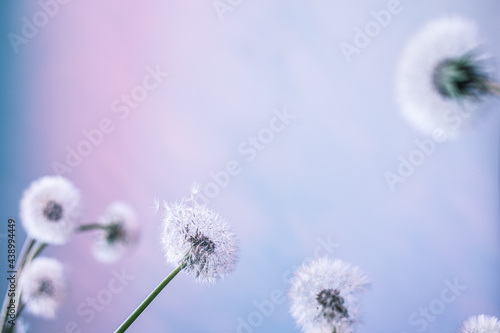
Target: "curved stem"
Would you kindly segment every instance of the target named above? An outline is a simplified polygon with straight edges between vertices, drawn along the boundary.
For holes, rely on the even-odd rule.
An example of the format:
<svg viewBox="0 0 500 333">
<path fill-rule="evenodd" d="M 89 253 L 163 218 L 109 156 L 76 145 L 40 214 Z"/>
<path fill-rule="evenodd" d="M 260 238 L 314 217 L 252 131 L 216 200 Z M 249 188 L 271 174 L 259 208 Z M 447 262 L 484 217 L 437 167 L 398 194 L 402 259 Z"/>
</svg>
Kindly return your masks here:
<svg viewBox="0 0 500 333">
<path fill-rule="evenodd" d="M 13 333 L 14 331 L 15 325 L 11 325 L 7 327 L 6 326 L 5 330 L 2 330 L 2 333 Z"/>
<path fill-rule="evenodd" d="M 26 264 L 28 258 L 31 250 L 36 242 L 36 241 L 28 236 L 25 240 L 17 261 L 16 264 L 15 274 L 17 275 L 15 281 L 15 295 L 17 296 L 11 297 L 8 296 L 9 292 L 9 287 L 7 289 L 4 300 L 2 306 L 0 317 L 0 323 L 2 328 L 5 328 L 7 323 L 7 306 L 10 301 L 14 300 L 16 307 L 20 298 L 20 290 L 17 289 L 18 283 L 18 278 L 22 270 Z"/>
<path fill-rule="evenodd" d="M 3 333 L 11 333 L 15 332 L 15 325 L 11 325 L 7 327 L 6 326 L 6 329 L 4 325 L 4 330 L 0 331 Z M 16 313 L 16 322 L 19 317 L 21 313 L 24 308 L 24 303 L 19 303 L 19 307 Z"/>
<path fill-rule="evenodd" d="M 18 268 L 21 269 L 25 266 L 26 260 L 31 249 L 34 245 L 36 242 L 36 241 L 28 236 L 26 239 L 20 254 L 20 265 L 18 265 Z"/>
<path fill-rule="evenodd" d="M 18 272 L 19 277 L 22 270 L 23 269 L 25 265 L 26 266 L 30 265 L 31 263 L 48 245 L 47 243 L 42 243 L 36 242 L 35 245 L 31 246 L 29 250 L 26 255 L 23 265 Z M 14 298 L 14 302 L 17 306 L 16 317 L 20 315 L 21 312 L 24 307 L 24 305 L 21 301 L 21 290 L 18 290 L 17 285 L 18 287 L 18 277 L 16 280 L 16 290 Z"/>
<path fill-rule="evenodd" d="M 16 263 L 16 269 L 15 296 L 11 297 L 8 296 L 9 290 L 6 292 L 0 313 L 0 327 L 8 331 L 14 328 L 7 327 L 7 306 L 10 301 L 13 300 L 17 307 L 20 301 L 21 291 L 17 289 L 18 283 L 18 278 L 26 265 L 27 265 L 43 251 L 48 245 L 47 243 L 39 243 L 34 239 L 28 236 L 24 243 Z M 92 223 L 80 226 L 77 230 L 78 232 L 82 232 L 90 230 L 103 229 L 107 229 L 107 226 L 97 223 Z M 22 309 L 22 307 L 18 307 L 16 315 L 18 315 Z"/>
<path fill-rule="evenodd" d="M 181 264 L 165 278 L 137 308 L 132 313 L 120 326 L 114 333 L 122 333 L 126 331 L 129 327 L 140 315 L 155 298 L 165 287 L 186 265 L 185 261 Z"/>
<path fill-rule="evenodd" d="M 44 249 L 49 245 L 46 243 L 38 243 L 34 248 L 33 246 L 27 257 L 26 262 L 28 264 L 32 262 L 41 252 Z"/>
<path fill-rule="evenodd" d="M 103 229 L 107 229 L 108 227 L 109 226 L 98 223 L 89 223 L 91 224 L 81 225 L 77 230 L 77 232 L 83 232 L 92 230 Z"/>
</svg>

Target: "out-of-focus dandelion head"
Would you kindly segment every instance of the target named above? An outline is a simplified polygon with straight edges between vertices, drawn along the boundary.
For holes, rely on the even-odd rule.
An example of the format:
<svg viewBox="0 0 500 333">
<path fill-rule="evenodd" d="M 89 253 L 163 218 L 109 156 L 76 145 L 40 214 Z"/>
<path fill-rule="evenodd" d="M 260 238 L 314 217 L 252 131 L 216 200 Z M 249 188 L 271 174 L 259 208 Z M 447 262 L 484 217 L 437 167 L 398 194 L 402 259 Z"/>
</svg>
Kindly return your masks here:
<svg viewBox="0 0 500 333">
<path fill-rule="evenodd" d="M 63 244 L 68 241 L 80 220 L 82 209 L 80 193 L 72 183 L 64 177 L 58 176 L 47 176 L 34 181 L 24 193 L 20 205 L 20 213 L 23 225 L 29 236 L 40 241 L 51 244 Z"/>
<path fill-rule="evenodd" d="M 396 81 L 396 90 L 399 104 L 403 114 L 416 128 L 426 134 L 432 134 L 436 130 L 441 130 L 449 137 L 456 137 L 461 130 L 478 118 L 480 105 L 484 98 L 489 92 L 488 83 L 490 71 L 487 67 L 487 56 L 480 48 L 481 42 L 474 22 L 459 16 L 448 16 L 431 22 L 422 28 L 408 43 L 402 54 L 397 70 Z"/>
<path fill-rule="evenodd" d="M 353 324 L 359 322 L 359 304 L 361 300 L 361 294 L 369 285 L 368 279 L 359 268 L 343 261 L 324 257 L 305 264 L 297 270 L 291 280 L 289 295 L 291 303 L 290 310 L 291 314 L 304 332 L 331 332 L 335 329 L 337 333 L 352 332 Z"/>
<path fill-rule="evenodd" d="M 137 243 L 139 236 L 139 231 L 136 214 L 130 206 L 122 202 L 115 202 L 108 207 L 104 214 L 99 220 L 101 226 L 98 237 L 94 245 L 93 252 L 97 260 L 106 263 L 114 262 L 123 256 L 131 246 Z"/>
<path fill-rule="evenodd" d="M 51 258 L 42 257 L 34 259 L 22 273 L 19 283 L 23 302 L 25 303 L 28 311 L 33 314 L 48 319 L 55 319 L 57 311 L 65 299 L 66 295 L 66 284 L 63 266 L 58 260 Z"/>
</svg>

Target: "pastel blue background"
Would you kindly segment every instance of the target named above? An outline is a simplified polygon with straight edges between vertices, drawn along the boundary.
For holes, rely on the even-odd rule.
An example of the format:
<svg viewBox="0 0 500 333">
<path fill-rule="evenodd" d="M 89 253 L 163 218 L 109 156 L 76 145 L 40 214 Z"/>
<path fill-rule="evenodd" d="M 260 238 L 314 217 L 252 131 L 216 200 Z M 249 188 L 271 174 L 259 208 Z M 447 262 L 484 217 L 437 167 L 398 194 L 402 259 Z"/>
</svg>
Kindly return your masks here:
<svg viewBox="0 0 500 333">
<path fill-rule="evenodd" d="M 500 282 L 499 155 L 499 99 L 492 99 L 484 105 L 485 117 L 456 141 L 443 143 L 392 193 L 383 176 L 386 171 L 397 172 L 399 156 L 408 157 L 424 137 L 401 117 L 394 96 L 395 65 L 406 42 L 426 21 L 455 12 L 475 20 L 486 43 L 485 47 L 498 60 L 499 3 L 495 1 L 401 1 L 402 11 L 348 64 L 338 46 L 343 42 L 352 43 L 355 29 L 372 20 L 371 11 L 386 9 L 388 1 L 243 1 L 220 20 L 210 1 L 74 1 L 61 6 L 59 12 L 16 55 L 6 37 L 8 32 L 20 32 L 23 16 L 30 17 L 40 8 L 38 2 L 1 3 L 1 63 L 3 78 L 0 90 L 3 194 L 0 204 L 3 222 L 12 216 L 17 217 L 19 241 L 24 237 L 17 207 L 23 191 L 34 179 L 53 172 L 53 161 L 64 163 L 68 147 L 75 149 L 85 138 L 81 131 L 96 128 L 103 119 L 111 119 L 115 129 L 66 176 L 81 189 L 85 205 L 84 221 L 93 222 L 114 199 L 126 200 L 138 211 L 143 239 L 133 253 L 112 266 L 99 264 L 90 255 L 93 234 L 79 235 L 68 245 L 49 248 L 44 254 L 58 258 L 67 266 L 70 294 L 56 321 L 45 321 L 26 314 L 32 332 L 63 332 L 71 321 L 83 332 L 111 332 L 173 268 L 164 263 L 159 238 L 161 213 L 155 214 L 154 199 L 173 201 L 187 194 L 187 188 L 194 180 L 206 184 L 233 159 L 242 169 L 209 205 L 229 219 L 240 238 L 241 251 L 237 271 L 213 287 L 199 285 L 181 273 L 130 328 L 130 332 L 237 332 L 238 318 L 248 319 L 258 311 L 255 303 L 270 299 L 273 290 L 287 291 L 286 277 L 306 258 L 313 257 L 321 239 L 338 244 L 329 255 L 355 263 L 373 280 L 363 306 L 363 323 L 357 332 L 417 332 L 421 326 L 411 326 L 409 316 L 439 299 L 447 281 L 457 280 L 468 288 L 442 311 L 422 332 L 454 332 L 467 316 L 483 313 L 500 316 Z M 109 106 L 141 82 L 149 67 L 167 71 L 171 75 L 123 120 Z M 237 149 L 240 145 L 267 126 L 274 116 L 273 109 L 285 108 L 297 117 L 249 162 Z M 115 273 L 123 270 L 134 278 L 92 317 L 77 312 L 91 299 L 105 294 Z M 298 332 L 285 302 L 277 305 L 253 332 Z"/>
</svg>

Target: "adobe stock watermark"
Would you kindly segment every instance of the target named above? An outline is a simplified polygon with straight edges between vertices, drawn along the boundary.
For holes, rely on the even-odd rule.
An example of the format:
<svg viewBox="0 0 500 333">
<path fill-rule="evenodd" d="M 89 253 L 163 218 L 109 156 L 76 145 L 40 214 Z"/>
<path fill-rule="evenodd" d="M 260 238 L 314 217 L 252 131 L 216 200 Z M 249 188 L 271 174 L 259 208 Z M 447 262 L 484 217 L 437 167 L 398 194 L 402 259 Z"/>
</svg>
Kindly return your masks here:
<svg viewBox="0 0 500 333">
<path fill-rule="evenodd" d="M 419 140 L 418 139 L 414 141 L 416 147 L 407 156 L 399 155 L 398 157 L 399 163 L 395 172 L 389 171 L 384 171 L 384 177 L 391 192 L 396 191 L 396 185 L 403 183 L 412 175 L 413 175 L 417 168 L 423 165 L 428 158 L 435 152 L 437 145 L 448 140 L 449 138 L 442 128 L 435 128 L 432 132 L 430 138 Z M 457 112 L 450 110 L 443 115 L 443 119 L 450 124 L 451 131 L 455 131 L 459 129 L 467 118 L 469 118 L 474 111 L 470 111 L 461 110 Z"/>
<path fill-rule="evenodd" d="M 291 123 L 296 117 L 296 115 L 288 112 L 286 106 L 281 109 L 273 109 L 273 115 L 270 119 L 267 126 L 262 128 L 253 134 L 248 136 L 237 145 L 237 154 L 247 163 L 253 162 L 261 151 L 262 151 L 274 141 L 277 135 L 283 132 Z M 232 178 L 240 174 L 243 170 L 242 163 L 236 159 L 233 159 L 228 161 L 223 169 L 215 172 L 212 171 L 207 174 L 212 180 L 201 186 L 200 191 L 197 196 L 204 204 L 208 204 L 210 200 L 215 198 L 220 194 L 221 190 L 228 187 Z"/>
<path fill-rule="evenodd" d="M 129 282 L 134 280 L 135 276 L 128 274 L 123 267 L 121 272 L 113 269 L 112 272 L 113 277 L 108 282 L 105 288 L 100 289 L 95 295 L 95 297 L 87 297 L 85 301 L 79 303 L 76 309 L 76 315 L 80 318 L 79 323 L 73 320 L 66 322 L 62 330 L 56 331 L 59 333 L 81 333 L 85 331 L 81 329 L 83 319 L 83 323 L 88 324 L 95 320 L 97 314 L 103 312 L 111 303 L 115 295 L 122 293 L 124 289 L 128 286 Z"/>
<path fill-rule="evenodd" d="M 355 34 L 351 43 L 345 42 L 340 43 L 339 47 L 347 63 L 351 62 L 353 56 L 361 53 L 381 32 L 385 28 L 391 23 L 394 16 L 399 14 L 404 10 L 400 0 L 390 0 L 387 4 L 386 9 L 376 10 L 370 12 L 372 19 L 365 23 L 363 27 L 355 26 L 353 30 Z"/>
<path fill-rule="evenodd" d="M 224 21 L 226 13 L 234 11 L 238 6 L 240 6 L 243 1 L 244 0 L 213 0 L 212 4 L 220 20 L 220 21 Z"/>
<path fill-rule="evenodd" d="M 252 333 L 264 323 L 265 319 L 270 317 L 274 313 L 276 308 L 286 302 L 286 292 L 288 289 L 288 284 L 294 272 L 298 267 L 294 266 L 284 272 L 281 277 L 281 282 L 285 285 L 281 288 L 273 289 L 269 294 L 269 296 L 263 300 L 253 302 L 254 310 L 244 317 L 239 316 L 236 318 L 237 324 L 236 333 Z M 325 239 L 317 238 L 317 242 L 318 244 L 314 250 L 314 257 L 305 258 L 304 262 L 308 262 L 324 255 L 331 255 L 340 245 L 332 241 L 330 235 Z"/>
<path fill-rule="evenodd" d="M 25 16 L 21 17 L 22 26 L 20 32 L 20 34 L 12 32 L 7 33 L 7 37 L 15 53 L 17 54 L 21 45 L 25 45 L 39 34 L 39 30 L 46 26 L 59 12 L 62 5 L 68 4 L 71 0 L 39 0 L 38 3 L 39 9 L 29 18 Z"/>
<path fill-rule="evenodd" d="M 105 117 L 101 119 L 96 127 L 88 129 L 84 129 L 81 131 L 83 138 L 76 143 L 73 147 L 68 145 L 65 147 L 66 153 L 64 161 L 53 161 L 51 165 L 54 172 L 61 175 L 71 172 L 83 162 L 84 158 L 90 155 L 94 149 L 102 144 L 106 136 L 113 132 L 116 128 L 117 122 L 122 121 L 128 118 L 132 110 L 137 109 L 150 93 L 159 87 L 169 75 L 169 73 L 162 71 L 158 64 L 155 69 L 148 65 L 145 69 L 146 73 L 143 78 L 140 84 L 133 87 L 129 92 L 122 95 L 111 103 L 110 109 L 116 118 Z"/>
<path fill-rule="evenodd" d="M 460 283 L 456 277 L 452 283 L 449 279 L 444 280 L 445 287 L 441 291 L 438 297 L 432 300 L 425 306 L 410 314 L 408 318 L 408 323 L 415 328 L 420 333 L 425 331 L 429 325 L 431 323 L 435 321 L 439 315 L 443 313 L 448 305 L 456 301 L 457 299 L 468 287 Z M 404 333 L 408 332 L 400 332 Z"/>
</svg>

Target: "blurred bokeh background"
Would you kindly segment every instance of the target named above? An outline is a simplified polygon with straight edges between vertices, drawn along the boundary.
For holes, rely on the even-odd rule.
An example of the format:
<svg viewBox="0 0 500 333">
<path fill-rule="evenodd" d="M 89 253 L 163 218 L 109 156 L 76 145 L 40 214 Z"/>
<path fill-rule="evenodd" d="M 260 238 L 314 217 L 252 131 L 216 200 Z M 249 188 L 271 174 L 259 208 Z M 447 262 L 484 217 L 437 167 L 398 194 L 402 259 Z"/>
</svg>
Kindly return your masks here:
<svg viewBox="0 0 500 333">
<path fill-rule="evenodd" d="M 394 95 L 395 65 L 407 40 L 427 21 L 455 12 L 475 21 L 485 41 L 485 49 L 499 58 L 500 4 L 497 0 L 399 1 L 399 12 L 362 48 L 348 60 L 341 51 L 341 43 L 353 44 L 357 28 L 364 29 L 381 10 L 387 10 L 391 0 L 324 1 L 134 1 L 112 0 L 39 1 L 3 1 L 0 6 L 2 88 L 0 94 L 2 217 L 1 244 L 5 244 L 8 217 L 16 218 L 18 242 L 25 237 L 19 218 L 19 200 L 24 190 L 36 178 L 58 172 L 54 166 L 81 189 L 85 206 L 84 221 L 95 221 L 109 204 L 117 199 L 129 202 L 140 216 L 142 241 L 132 253 L 111 266 L 95 262 L 90 251 L 94 234 L 77 235 L 68 245 L 49 247 L 44 254 L 60 259 L 66 266 L 70 283 L 70 296 L 54 322 L 25 315 L 30 332 L 71 332 L 75 326 L 82 332 L 111 332 L 173 268 L 164 263 L 159 238 L 162 214 L 154 210 L 154 199 L 172 201 L 188 194 L 187 185 L 199 180 L 211 194 L 210 205 L 230 220 L 240 239 L 240 260 L 235 273 L 213 287 L 198 285 L 188 275 L 180 274 L 131 327 L 129 332 L 300 332 L 288 312 L 288 302 L 278 302 L 263 312 L 258 304 L 267 304 L 274 290 L 287 293 L 289 273 L 307 258 L 327 254 L 360 266 L 373 282 L 363 306 L 363 322 L 357 332 L 455 332 L 461 321 L 474 314 L 500 315 L 499 123 L 499 100 L 492 100 L 484 105 L 485 117 L 457 140 L 436 144 L 434 152 L 391 190 L 384 173 L 396 173 L 402 160 L 418 149 L 416 141 L 426 139 L 401 117 Z M 126 274 L 123 291 L 106 298 L 109 282 L 118 274 Z M 102 122 L 112 124 L 95 144 L 85 144 L 85 133 L 100 128 Z M 463 285 L 452 302 L 444 303 L 441 295 L 449 283 Z M 238 163 L 240 172 L 224 183 L 222 174 L 230 160 Z M 285 109 L 290 117 L 277 132 L 266 130 Z M 148 91 L 140 87 L 148 73 L 154 73 L 158 83 Z M 24 26 L 36 19 L 40 27 L 33 29 Z M 2 296 L 7 280 L 0 279 Z M 421 314 L 427 307 L 431 316 Z M 219 175 L 221 186 L 213 181 Z"/>
</svg>

